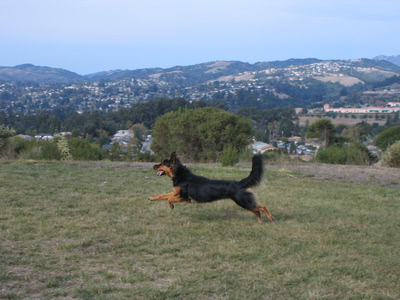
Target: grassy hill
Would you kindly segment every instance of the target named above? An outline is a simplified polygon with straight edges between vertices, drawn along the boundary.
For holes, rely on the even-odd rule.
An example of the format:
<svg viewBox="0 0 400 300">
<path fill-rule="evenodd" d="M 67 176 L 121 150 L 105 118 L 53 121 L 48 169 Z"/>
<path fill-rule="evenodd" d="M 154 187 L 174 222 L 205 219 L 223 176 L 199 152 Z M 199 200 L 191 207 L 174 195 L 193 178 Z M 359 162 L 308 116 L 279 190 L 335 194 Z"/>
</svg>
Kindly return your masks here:
<svg viewBox="0 0 400 300">
<path fill-rule="evenodd" d="M 256 189 L 260 202 L 266 205 L 275 219 L 275 223 L 258 224 L 253 214 L 243 210 L 228 200 L 203 205 L 197 204 L 177 205 L 172 211 L 164 201 L 150 202 L 146 197 L 171 190 L 170 179 L 157 177 L 150 164 L 11 161 L 0 161 L 0 299 L 38 298 L 43 299 L 65 298 L 96 299 L 346 299 L 400 299 L 400 190 L 396 189 L 323 180 L 286 169 L 268 170 L 262 185 Z M 213 178 L 240 179 L 249 174 L 249 167 L 225 168 L 208 165 L 196 165 L 191 167 L 196 173 Z"/>
<path fill-rule="evenodd" d="M 37 66 L 30 64 L 25 64 L 12 67 L 0 67 L 0 80 L 8 81 L 35 82 L 43 84 L 44 83 L 48 84 L 50 83 L 54 84 L 55 83 L 67 84 L 84 82 L 84 77 L 78 74 L 64 69 L 58 68 L 54 68 L 43 66 Z"/>
</svg>

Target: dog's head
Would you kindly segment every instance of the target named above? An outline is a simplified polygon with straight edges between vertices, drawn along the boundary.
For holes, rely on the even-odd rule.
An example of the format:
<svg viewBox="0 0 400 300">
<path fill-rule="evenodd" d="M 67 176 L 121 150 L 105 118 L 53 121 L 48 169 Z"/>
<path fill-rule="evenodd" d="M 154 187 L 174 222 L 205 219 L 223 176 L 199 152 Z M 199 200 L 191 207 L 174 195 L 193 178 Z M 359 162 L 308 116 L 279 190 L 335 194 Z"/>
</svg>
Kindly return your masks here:
<svg viewBox="0 0 400 300">
<path fill-rule="evenodd" d="M 178 158 L 177 157 L 175 152 L 173 152 L 170 156 L 170 157 L 171 158 L 162 160 L 160 164 L 153 165 L 153 169 L 157 171 L 157 176 L 161 176 L 166 175 L 172 178 L 173 178 L 177 169 L 181 164 Z"/>
</svg>

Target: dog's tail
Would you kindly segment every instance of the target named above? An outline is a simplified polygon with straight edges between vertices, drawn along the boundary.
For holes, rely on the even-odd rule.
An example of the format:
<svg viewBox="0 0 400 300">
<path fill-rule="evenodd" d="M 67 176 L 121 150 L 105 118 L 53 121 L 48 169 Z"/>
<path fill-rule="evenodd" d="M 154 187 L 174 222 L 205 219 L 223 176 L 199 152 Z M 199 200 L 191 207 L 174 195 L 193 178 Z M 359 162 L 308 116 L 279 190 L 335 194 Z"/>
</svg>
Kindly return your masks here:
<svg viewBox="0 0 400 300">
<path fill-rule="evenodd" d="M 239 183 L 242 188 L 248 188 L 253 187 L 257 185 L 261 182 L 263 174 L 263 160 L 262 155 L 258 154 L 253 157 L 252 162 L 252 169 L 250 175 L 246 178 L 242 179 Z"/>
</svg>

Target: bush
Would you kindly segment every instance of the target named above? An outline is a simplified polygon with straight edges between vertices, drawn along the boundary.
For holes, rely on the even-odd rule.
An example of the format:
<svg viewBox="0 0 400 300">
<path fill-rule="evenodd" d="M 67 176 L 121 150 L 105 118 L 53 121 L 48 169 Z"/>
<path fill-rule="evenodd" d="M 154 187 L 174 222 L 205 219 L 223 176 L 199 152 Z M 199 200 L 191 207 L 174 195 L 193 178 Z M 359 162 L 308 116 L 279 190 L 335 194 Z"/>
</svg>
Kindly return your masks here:
<svg viewBox="0 0 400 300">
<path fill-rule="evenodd" d="M 226 144 L 222 153 L 221 160 L 222 166 L 233 166 L 237 163 L 239 162 L 239 154 L 238 152 L 233 145 L 229 144 Z"/>
<path fill-rule="evenodd" d="M 51 141 L 41 141 L 33 144 L 33 147 L 22 156 L 26 156 L 25 155 L 30 159 L 41 160 L 61 160 L 62 156 L 58 149 L 57 145 L 55 142 Z"/>
<path fill-rule="evenodd" d="M 72 138 L 68 140 L 68 145 L 73 159 L 76 160 L 100 160 L 105 156 L 104 153 L 101 148 L 99 144 L 91 143 L 85 140 L 78 138 Z"/>
<path fill-rule="evenodd" d="M 15 130 L 11 129 L 8 128 L 2 125 L 0 125 L 0 148 L 5 145 L 7 139 L 15 134 Z"/>
<path fill-rule="evenodd" d="M 369 153 L 367 147 L 359 143 L 355 143 L 350 146 L 337 146 L 339 145 L 329 147 L 326 149 L 320 149 L 315 157 L 318 162 L 333 164 L 354 165 L 369 165 L 377 160 L 375 157 Z"/>
<path fill-rule="evenodd" d="M 136 161 L 145 162 L 154 162 L 155 160 L 155 158 L 153 154 L 152 155 L 150 151 L 144 151 L 146 152 L 141 152 L 137 153 L 136 157 L 135 158 Z"/>
<path fill-rule="evenodd" d="M 280 152 L 282 151 L 267 151 L 269 152 L 264 152 L 262 156 L 263 156 L 264 161 L 266 161 L 270 163 L 282 162 L 282 158 L 284 159 L 289 157 L 286 155 L 284 155 Z"/>
<path fill-rule="evenodd" d="M 17 137 L 15 137 L 11 139 L 10 143 L 12 144 L 14 152 L 18 155 L 20 155 L 29 151 L 33 148 L 36 143 L 37 142 L 33 139 L 31 140 L 27 140 L 23 138 Z"/>
<path fill-rule="evenodd" d="M 383 131 L 376 137 L 375 141 L 375 145 L 384 151 L 385 150 L 391 145 L 400 140 L 400 126 L 395 126 L 387 129 Z"/>
<path fill-rule="evenodd" d="M 385 166 L 397 168 L 400 168 L 400 141 L 398 141 L 390 146 L 384 153 L 383 156 L 382 164 Z"/>
</svg>

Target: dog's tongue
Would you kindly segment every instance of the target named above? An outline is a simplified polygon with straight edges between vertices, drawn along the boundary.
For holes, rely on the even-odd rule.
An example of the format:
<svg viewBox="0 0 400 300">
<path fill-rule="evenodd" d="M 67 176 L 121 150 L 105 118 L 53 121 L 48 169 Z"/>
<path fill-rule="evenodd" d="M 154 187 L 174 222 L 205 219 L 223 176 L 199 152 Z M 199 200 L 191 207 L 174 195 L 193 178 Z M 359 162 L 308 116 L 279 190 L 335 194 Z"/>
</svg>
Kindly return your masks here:
<svg viewBox="0 0 400 300">
<path fill-rule="evenodd" d="M 157 174 L 157 176 L 161 176 L 164 175 L 164 171 L 159 171 Z"/>
</svg>

